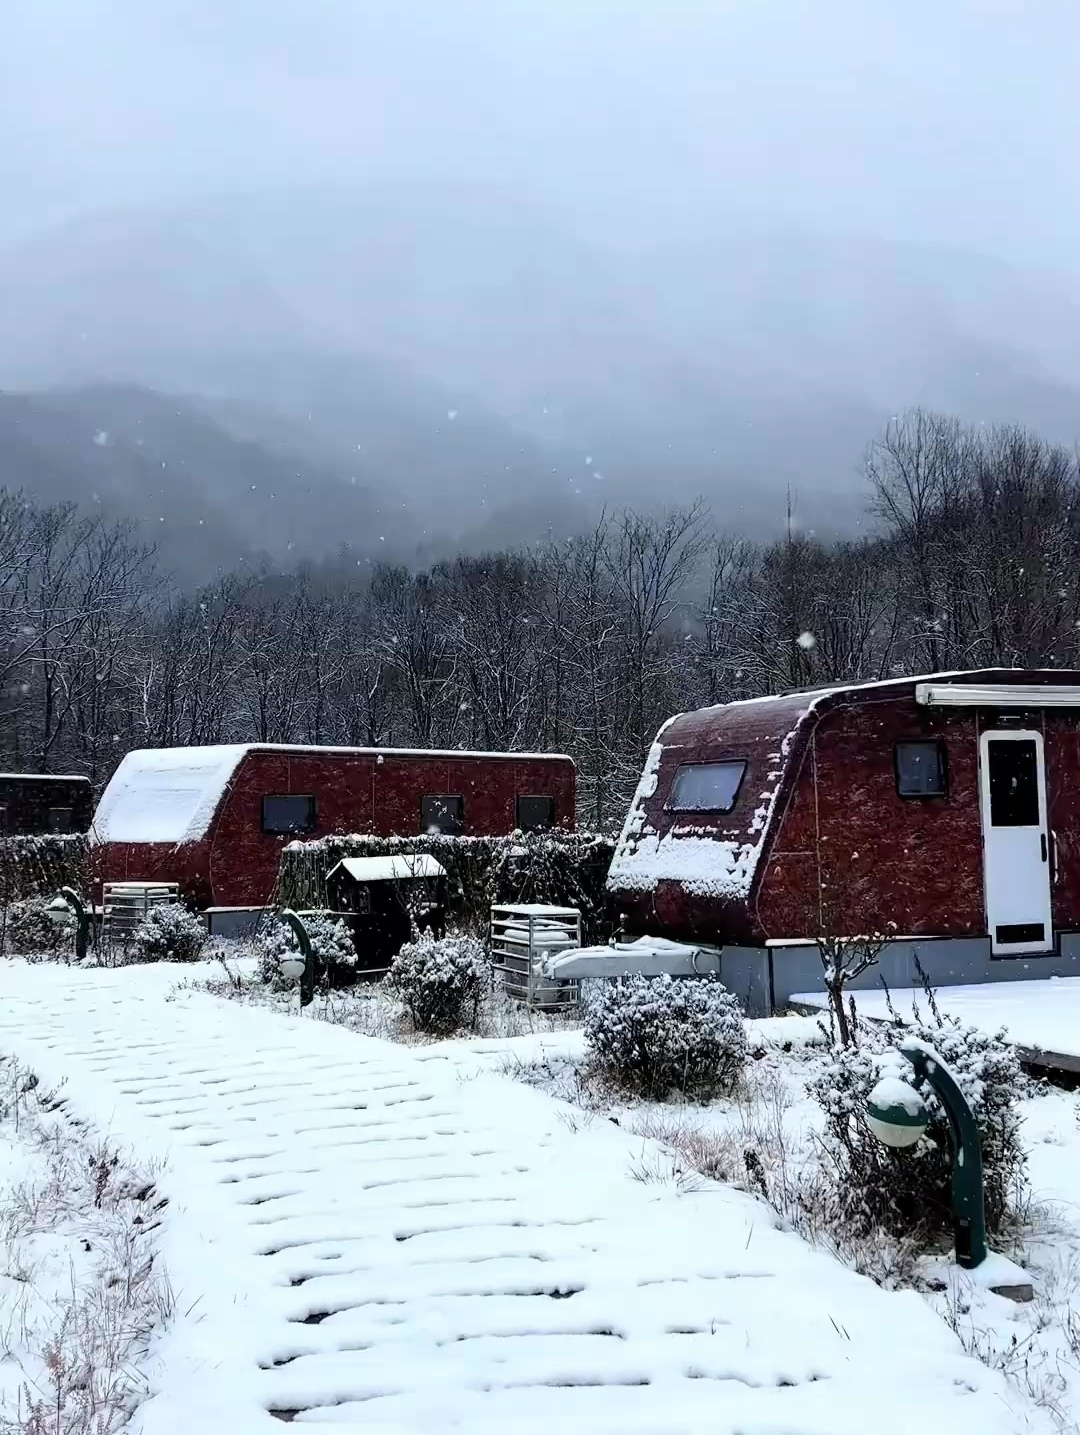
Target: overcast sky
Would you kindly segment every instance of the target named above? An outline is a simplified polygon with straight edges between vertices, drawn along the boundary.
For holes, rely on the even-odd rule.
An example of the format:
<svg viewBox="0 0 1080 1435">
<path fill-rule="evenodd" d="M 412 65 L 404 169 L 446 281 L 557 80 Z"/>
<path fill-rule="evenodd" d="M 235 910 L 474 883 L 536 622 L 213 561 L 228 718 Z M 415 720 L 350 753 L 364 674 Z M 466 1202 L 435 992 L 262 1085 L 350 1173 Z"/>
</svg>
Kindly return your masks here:
<svg viewBox="0 0 1080 1435">
<path fill-rule="evenodd" d="M 969 246 L 1010 257 L 1027 267 L 1080 269 L 1076 254 L 1080 6 L 1072 0 L 484 0 L 4 0 L 0 56 L 0 237 L 19 238 L 75 212 L 245 187 L 406 175 L 496 182 L 590 226 L 675 228 L 698 209 L 774 214 L 831 227 Z"/>
</svg>

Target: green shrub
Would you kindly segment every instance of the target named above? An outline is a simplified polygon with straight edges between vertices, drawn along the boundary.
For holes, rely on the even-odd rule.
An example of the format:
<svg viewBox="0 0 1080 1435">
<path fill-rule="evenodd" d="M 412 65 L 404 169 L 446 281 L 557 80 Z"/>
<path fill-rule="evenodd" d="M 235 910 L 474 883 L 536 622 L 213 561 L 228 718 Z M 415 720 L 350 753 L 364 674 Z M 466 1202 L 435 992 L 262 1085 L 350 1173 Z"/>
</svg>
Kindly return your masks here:
<svg viewBox="0 0 1080 1435">
<path fill-rule="evenodd" d="M 199 959 L 208 941 L 208 932 L 201 919 L 180 903 L 168 903 L 151 908 L 136 928 L 133 937 L 133 960 L 142 963 L 163 961 L 178 962 L 193 962 Z"/>
<path fill-rule="evenodd" d="M 600 989 L 587 1006 L 584 1031 L 591 1066 L 609 1082 L 642 1095 L 663 1099 L 672 1092 L 703 1098 L 732 1089 L 748 1060 L 748 1044 L 741 1010 L 736 999 L 714 978 L 631 975 L 597 984 Z"/>
<path fill-rule="evenodd" d="M 490 979 L 490 968 L 483 945 L 471 936 L 454 936 L 437 939 L 422 935 L 418 940 L 405 944 L 394 959 L 385 984 L 401 1001 L 418 1031 L 436 1035 L 447 1035 L 477 1022 L 481 1001 Z"/>
<path fill-rule="evenodd" d="M 1001 1228 L 1026 1181 L 1026 1156 L 1020 1141 L 1021 1116 L 1017 1107 L 1026 1086 L 1014 1048 L 1002 1032 L 991 1035 L 946 1015 L 934 1023 L 859 1030 L 859 1047 L 835 1049 L 830 1062 L 809 1085 L 809 1092 L 825 1113 L 824 1149 L 842 1224 L 860 1236 L 880 1230 L 896 1236 L 948 1231 L 951 1227 L 950 1185 L 952 1165 L 952 1146 L 948 1116 L 930 1085 L 917 1080 L 910 1064 L 895 1049 L 900 1041 L 914 1035 L 934 1048 L 951 1071 L 973 1110 L 981 1138 L 987 1230 L 992 1234 Z M 874 1136 L 866 1120 L 867 1098 L 883 1074 L 898 1076 L 920 1091 L 932 1115 L 924 1135 L 916 1145 L 901 1149 L 887 1147 Z"/>
</svg>

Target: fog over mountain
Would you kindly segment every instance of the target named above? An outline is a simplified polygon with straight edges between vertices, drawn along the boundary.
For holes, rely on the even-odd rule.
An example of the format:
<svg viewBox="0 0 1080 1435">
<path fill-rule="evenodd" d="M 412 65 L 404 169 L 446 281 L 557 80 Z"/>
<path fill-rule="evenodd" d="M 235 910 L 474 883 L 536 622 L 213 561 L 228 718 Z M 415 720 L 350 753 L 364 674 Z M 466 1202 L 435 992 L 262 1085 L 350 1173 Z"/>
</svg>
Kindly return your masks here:
<svg viewBox="0 0 1080 1435">
<path fill-rule="evenodd" d="M 192 577 L 235 562 L 332 553 L 413 558 L 575 530 L 606 505 L 652 505 L 704 494 L 719 521 L 748 532 L 775 532 L 791 487 L 806 522 L 843 531 L 861 523 L 860 454 L 889 416 L 913 404 L 947 409 L 974 423 L 1022 422 L 1071 445 L 1080 431 L 1080 335 L 1072 171 L 1080 121 L 1070 60 L 1080 18 L 1057 0 L 1028 15 L 1003 0 L 801 3 L 579 0 L 411 0 L 141 5 L 135 0 L 8 0 L 0 85 L 0 483 L 131 513 Z"/>
</svg>

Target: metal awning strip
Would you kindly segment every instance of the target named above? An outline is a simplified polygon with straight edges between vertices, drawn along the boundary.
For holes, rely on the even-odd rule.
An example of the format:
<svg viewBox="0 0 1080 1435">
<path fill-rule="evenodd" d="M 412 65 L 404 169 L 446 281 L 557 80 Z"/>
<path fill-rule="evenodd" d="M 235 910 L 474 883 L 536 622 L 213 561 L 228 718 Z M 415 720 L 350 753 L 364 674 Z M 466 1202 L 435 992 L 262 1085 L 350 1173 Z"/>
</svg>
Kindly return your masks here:
<svg viewBox="0 0 1080 1435">
<path fill-rule="evenodd" d="M 1037 684 L 940 684 L 927 682 L 916 684 L 915 696 L 918 704 L 930 707 L 985 707 L 1029 709 L 1051 707 L 1080 707 L 1080 685 L 1061 686 Z"/>
</svg>

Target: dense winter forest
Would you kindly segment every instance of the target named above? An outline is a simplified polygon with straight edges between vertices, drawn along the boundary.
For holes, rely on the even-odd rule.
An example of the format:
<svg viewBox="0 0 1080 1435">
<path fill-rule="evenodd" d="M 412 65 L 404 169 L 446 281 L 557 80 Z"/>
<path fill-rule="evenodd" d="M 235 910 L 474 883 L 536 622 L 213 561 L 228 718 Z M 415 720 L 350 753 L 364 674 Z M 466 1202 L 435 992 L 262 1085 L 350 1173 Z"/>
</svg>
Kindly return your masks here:
<svg viewBox="0 0 1080 1435">
<path fill-rule="evenodd" d="M 1072 665 L 1080 659 L 1080 476 L 1076 455 L 1020 429 L 968 429 L 948 417 L 916 410 L 895 421 L 867 453 L 865 538 L 825 543 L 790 524 L 783 539 L 766 545 L 743 540 L 703 505 L 650 514 L 618 511 L 575 540 L 446 561 L 428 571 L 327 565 L 291 573 L 230 574 L 197 593 L 178 592 L 131 533 L 69 506 L 37 507 L 12 487 L 0 491 L 0 587 L 3 687 L 2 761 L 11 769 L 86 772 L 99 786 L 130 747 L 241 741 L 568 751 L 579 765 L 579 820 L 606 828 L 618 821 L 658 723 L 678 709 L 840 680 L 982 665 Z"/>
</svg>

